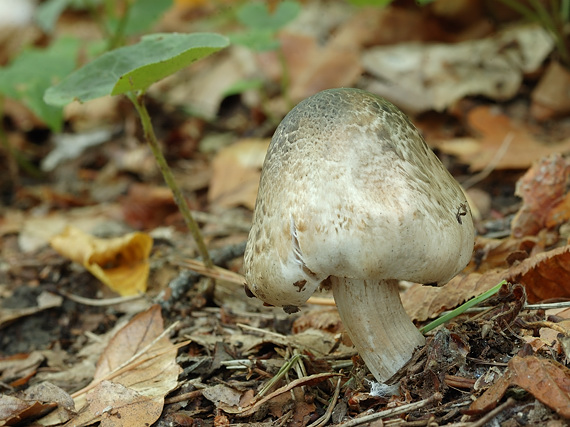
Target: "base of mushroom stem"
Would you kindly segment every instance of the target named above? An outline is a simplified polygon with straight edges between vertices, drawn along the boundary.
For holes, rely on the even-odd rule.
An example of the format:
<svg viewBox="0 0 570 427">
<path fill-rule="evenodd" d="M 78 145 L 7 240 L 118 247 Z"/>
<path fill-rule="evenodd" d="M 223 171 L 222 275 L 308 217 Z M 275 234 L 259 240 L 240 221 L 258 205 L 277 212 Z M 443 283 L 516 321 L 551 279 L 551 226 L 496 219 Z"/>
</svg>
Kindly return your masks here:
<svg viewBox="0 0 570 427">
<path fill-rule="evenodd" d="M 361 280 L 331 277 L 330 282 L 341 320 L 356 349 L 377 381 L 384 382 L 389 379 L 409 361 L 415 349 L 425 344 L 425 338 L 415 326 L 405 311 L 401 302 L 397 280 Z"/>
</svg>

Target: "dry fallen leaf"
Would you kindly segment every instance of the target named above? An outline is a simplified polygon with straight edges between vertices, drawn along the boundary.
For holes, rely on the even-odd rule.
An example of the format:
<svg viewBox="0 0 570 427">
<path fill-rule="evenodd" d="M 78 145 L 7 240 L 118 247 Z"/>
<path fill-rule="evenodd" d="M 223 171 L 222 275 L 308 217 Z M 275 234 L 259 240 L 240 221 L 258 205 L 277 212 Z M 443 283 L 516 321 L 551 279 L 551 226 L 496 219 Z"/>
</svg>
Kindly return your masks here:
<svg viewBox="0 0 570 427">
<path fill-rule="evenodd" d="M 468 122 L 475 132 L 479 133 L 481 137 L 472 141 L 479 143 L 477 148 L 464 151 L 455 149 L 457 145 L 453 140 L 437 145 L 444 152 L 457 155 L 460 161 L 470 165 L 471 170 L 480 171 L 488 165 L 493 162 L 495 169 L 527 169 L 538 159 L 556 153 L 564 152 L 570 150 L 570 137 L 560 141 L 546 143 L 538 140 L 533 136 L 531 130 L 523 123 L 519 123 L 505 115 L 494 111 L 492 107 L 480 106 L 470 111 L 468 115 Z"/>
<path fill-rule="evenodd" d="M 176 362 L 178 346 L 173 345 L 164 333 L 160 306 L 156 305 L 145 312 L 138 314 L 112 338 L 99 360 L 93 382 L 85 388 L 73 394 L 75 405 L 79 412 L 78 417 L 70 420 L 68 425 L 87 425 L 97 421 L 110 426 L 150 425 L 156 421 L 162 412 L 164 397 L 177 386 L 181 369 Z M 50 421 L 42 425 L 53 425 Z"/>
<path fill-rule="evenodd" d="M 218 206 L 228 208 L 242 205 L 252 210 L 255 204 L 261 169 L 269 143 L 269 139 L 245 139 L 220 150 L 212 162 L 212 177 L 208 194 L 209 202 Z"/>
<path fill-rule="evenodd" d="M 523 79 L 523 74 L 536 70 L 551 51 L 553 43 L 546 30 L 538 26 L 519 26 L 510 28 L 491 37 L 451 44 L 402 43 L 388 46 L 375 47 L 365 52 L 362 58 L 363 68 L 379 80 L 370 83 L 369 90 L 386 97 L 406 110 L 416 113 L 432 109 L 441 112 L 458 100 L 468 95 L 483 95 L 493 99 L 503 100 L 508 99 L 516 94 Z"/>
<path fill-rule="evenodd" d="M 570 98 L 568 94 L 570 91 L 570 71 L 565 67 L 556 61 L 552 61 L 542 76 L 540 81 L 532 93 L 532 100 L 531 113 L 537 120 L 545 120 L 564 115 L 570 113 Z"/>
<path fill-rule="evenodd" d="M 544 228 L 552 228 L 570 219 L 570 197 L 567 193 L 570 183 L 570 162 L 558 153 L 541 159 L 532 166 L 516 184 L 515 194 L 523 199 L 523 205 L 516 214 L 511 226 L 513 236 L 519 238 L 524 236 L 535 235 Z"/>
<path fill-rule="evenodd" d="M 423 321 L 436 316 L 442 312 L 456 307 L 465 301 L 488 290 L 502 280 L 506 280 L 512 283 L 520 283 L 524 285 L 527 295 L 527 299 L 531 303 L 554 298 L 570 298 L 570 245 L 536 254 L 507 269 L 493 269 L 483 273 L 473 273 L 461 276 L 457 276 L 446 285 L 439 288 L 426 287 L 421 285 L 414 285 L 403 295 L 402 300 L 404 307 L 413 320 Z"/>
<path fill-rule="evenodd" d="M 87 404 L 80 413 L 65 425 L 69 427 L 74 426 L 85 426 L 100 422 L 102 427 L 128 427 L 138 425 L 151 425 L 158 419 L 162 412 L 163 404 L 163 397 L 155 398 L 146 396 L 132 389 L 115 382 L 103 381 L 87 394 Z"/>
<path fill-rule="evenodd" d="M 554 361 L 533 356 L 522 357 L 514 356 L 508 363 L 507 369 L 504 375 L 469 407 L 471 412 L 485 412 L 496 406 L 509 386 L 517 386 L 523 388 L 547 406 L 553 409 L 560 415 L 566 418 L 570 418 L 570 369 Z"/>
<path fill-rule="evenodd" d="M 139 232 L 131 233 L 120 238 L 102 239 L 89 235 L 78 229 L 70 226 L 65 229 L 62 233 L 53 237 L 50 243 L 54 249 L 71 260 L 79 263 L 111 289 L 123 296 L 134 295 L 145 292 L 149 273 L 149 257 L 152 246 L 152 239 L 149 235 Z"/>
</svg>

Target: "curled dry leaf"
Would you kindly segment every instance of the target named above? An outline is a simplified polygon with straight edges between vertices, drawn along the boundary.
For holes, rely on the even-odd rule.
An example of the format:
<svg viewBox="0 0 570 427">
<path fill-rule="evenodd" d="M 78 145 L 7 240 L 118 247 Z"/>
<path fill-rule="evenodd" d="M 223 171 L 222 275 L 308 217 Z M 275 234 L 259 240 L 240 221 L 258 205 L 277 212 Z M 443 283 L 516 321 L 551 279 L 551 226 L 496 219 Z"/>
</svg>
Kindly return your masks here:
<svg viewBox="0 0 570 427">
<path fill-rule="evenodd" d="M 137 232 L 120 237 L 107 239 L 97 238 L 74 227 L 69 226 L 60 234 L 53 237 L 50 242 L 52 247 L 62 255 L 81 264 L 96 277 L 114 291 L 123 296 L 134 295 L 145 292 L 149 273 L 149 257 L 152 246 L 152 238 L 145 233 Z"/>
<path fill-rule="evenodd" d="M 515 194 L 523 199 L 523 205 L 513 220 L 511 229 L 513 236 L 519 238 L 523 236 L 535 235 L 544 228 L 552 228 L 570 219 L 570 197 L 568 193 L 568 187 L 570 183 L 570 161 L 557 153 L 546 157 L 542 158 L 531 167 L 517 183 Z"/>
<path fill-rule="evenodd" d="M 54 405 L 41 403 L 36 400 L 29 400 L 7 395 L 0 395 L 0 419 L 2 423 L 1 425 L 16 425 L 20 423 L 24 420 L 35 418 L 43 413 L 47 409 L 48 409 Z"/>
<path fill-rule="evenodd" d="M 417 113 L 431 109 L 442 111 L 452 104 L 468 95 L 483 95 L 493 99 L 502 100 L 508 99 L 516 94 L 522 82 L 524 73 L 536 70 L 552 49 L 552 40 L 544 29 L 537 26 L 520 26 L 513 27 L 487 38 L 447 44 L 405 43 L 372 48 L 365 52 L 362 60 L 365 70 L 378 79 L 369 89 L 380 95 L 387 97 L 403 108 Z"/>
<path fill-rule="evenodd" d="M 560 415 L 566 418 L 570 418 L 570 369 L 554 361 L 533 356 L 524 357 L 516 356 L 509 361 L 505 374 L 469 407 L 469 411 L 474 414 L 488 411 L 497 405 L 509 386 L 517 386 L 523 388 L 547 406 L 553 409 Z"/>
</svg>

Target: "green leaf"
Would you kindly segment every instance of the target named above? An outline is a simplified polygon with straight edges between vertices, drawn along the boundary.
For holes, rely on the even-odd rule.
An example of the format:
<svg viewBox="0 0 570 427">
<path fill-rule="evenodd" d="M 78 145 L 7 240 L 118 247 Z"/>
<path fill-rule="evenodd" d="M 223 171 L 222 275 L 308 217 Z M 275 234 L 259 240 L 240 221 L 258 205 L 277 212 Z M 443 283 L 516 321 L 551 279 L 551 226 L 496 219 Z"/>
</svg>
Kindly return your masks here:
<svg viewBox="0 0 570 427">
<path fill-rule="evenodd" d="M 153 83 L 187 66 L 191 63 L 209 55 L 229 45 L 228 39 L 215 33 L 206 33 L 184 34 L 170 33 L 168 34 L 154 34 L 143 37 L 139 43 L 114 50 L 106 53 L 64 79 L 59 85 L 49 88 L 46 92 L 44 98 L 48 104 L 63 106 L 75 100 L 83 102 L 107 95 L 115 95 L 138 90 L 145 90 Z"/>
<path fill-rule="evenodd" d="M 384 7 L 392 3 L 394 1 L 392 0 L 349 0 L 350 3 L 356 6 L 362 7 L 371 6 Z"/>
<path fill-rule="evenodd" d="M 236 44 L 241 45 L 258 52 L 270 51 L 278 49 L 280 46 L 280 42 L 274 38 L 274 31 L 268 30 L 252 30 L 245 33 L 240 33 L 229 35 L 232 44 Z"/>
<path fill-rule="evenodd" d="M 46 104 L 43 99 L 45 90 L 68 74 L 74 69 L 76 64 L 75 60 L 79 45 L 78 39 L 62 38 L 53 43 L 46 49 L 33 49 L 25 50 L 7 66 L 0 69 L 0 92 L 6 96 L 23 102 L 40 119 L 55 131 L 60 131 L 62 123 L 62 110 Z"/>
<path fill-rule="evenodd" d="M 68 6 L 72 0 L 48 0 L 38 6 L 35 17 L 37 22 L 41 29 L 48 33 L 52 32 L 58 19 L 61 14 Z"/>
<path fill-rule="evenodd" d="M 124 33 L 126 36 L 143 33 L 147 30 L 172 6 L 173 0 L 137 0 L 131 7 L 129 11 L 128 21 Z"/>
<path fill-rule="evenodd" d="M 279 3 L 275 11 L 271 14 L 266 4 L 261 2 L 247 3 L 238 10 L 237 17 L 241 23 L 252 29 L 277 31 L 291 21 L 296 18 L 302 8 L 297 1 L 286 0 Z"/>
</svg>

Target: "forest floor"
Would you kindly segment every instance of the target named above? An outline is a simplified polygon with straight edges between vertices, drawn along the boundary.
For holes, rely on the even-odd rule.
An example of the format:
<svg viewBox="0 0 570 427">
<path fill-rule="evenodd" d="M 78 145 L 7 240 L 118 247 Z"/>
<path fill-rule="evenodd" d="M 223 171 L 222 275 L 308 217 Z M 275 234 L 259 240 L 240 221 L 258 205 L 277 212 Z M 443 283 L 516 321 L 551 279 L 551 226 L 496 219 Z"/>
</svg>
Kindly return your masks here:
<svg viewBox="0 0 570 427">
<path fill-rule="evenodd" d="M 61 131 L 30 94 L 19 97 L 0 85 L 2 111 L 0 179 L 0 425 L 315 426 L 564 426 L 570 418 L 570 194 L 570 161 L 563 155 L 570 150 L 570 74 L 552 37 L 539 25 L 528 24 L 501 2 L 475 0 L 456 2 L 437 1 L 422 7 L 410 1 L 394 1 L 392 6 L 359 8 L 343 1 L 263 2 L 261 18 L 241 3 L 179 0 L 158 14 L 145 32 L 215 32 L 230 36 L 231 46 L 153 85 L 145 98 L 161 147 L 196 219 L 217 269 L 207 270 L 153 158 L 132 105 L 123 96 L 105 97 L 83 104 L 73 103 L 61 110 Z M 243 258 L 265 152 L 277 124 L 296 103 L 320 90 L 335 87 L 359 87 L 388 98 L 409 115 L 430 146 L 467 192 L 477 231 L 474 254 L 465 270 L 440 289 L 402 282 L 400 299 L 418 328 L 506 280 L 500 291 L 477 307 L 426 334 L 426 343 L 388 384 L 377 384 L 346 336 L 330 292 L 322 290 L 296 313 L 288 314 L 244 293 Z M 64 10 L 49 33 L 29 20 L 0 34 L 0 79 L 28 45 L 43 50 L 65 36 L 84 44 L 107 39 L 97 20 L 83 9 Z M 21 82 L 32 82 L 42 63 Z M 86 47 L 76 57 L 85 61 Z"/>
</svg>

